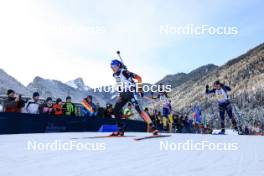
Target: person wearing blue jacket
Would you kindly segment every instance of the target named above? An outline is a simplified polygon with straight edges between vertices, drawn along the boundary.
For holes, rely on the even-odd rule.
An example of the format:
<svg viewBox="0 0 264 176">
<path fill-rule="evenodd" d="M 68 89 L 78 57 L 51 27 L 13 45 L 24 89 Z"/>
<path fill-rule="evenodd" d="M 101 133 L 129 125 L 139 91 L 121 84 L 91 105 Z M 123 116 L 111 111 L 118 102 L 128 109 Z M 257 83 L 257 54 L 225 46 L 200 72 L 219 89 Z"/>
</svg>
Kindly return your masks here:
<svg viewBox="0 0 264 176">
<path fill-rule="evenodd" d="M 229 97 L 228 92 L 231 91 L 231 88 L 222 83 L 218 80 L 216 81 L 215 81 L 213 85 L 213 89 L 210 90 L 208 85 L 206 85 L 206 94 L 214 94 L 216 98 L 218 103 L 219 111 L 221 122 L 221 130 L 219 134 L 225 134 L 225 113 L 226 111 L 229 117 L 232 121 L 233 128 L 236 130 L 238 129 L 237 127 L 237 123 L 233 115 L 232 108 Z"/>
</svg>

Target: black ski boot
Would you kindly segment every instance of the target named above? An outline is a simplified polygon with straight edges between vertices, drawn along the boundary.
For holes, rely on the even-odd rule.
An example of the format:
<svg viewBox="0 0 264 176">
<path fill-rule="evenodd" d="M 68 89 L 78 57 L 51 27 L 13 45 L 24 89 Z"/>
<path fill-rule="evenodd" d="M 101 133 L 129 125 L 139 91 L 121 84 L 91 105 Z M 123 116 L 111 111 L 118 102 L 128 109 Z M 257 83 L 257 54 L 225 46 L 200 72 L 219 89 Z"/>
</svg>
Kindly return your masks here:
<svg viewBox="0 0 264 176">
<path fill-rule="evenodd" d="M 226 134 L 225 133 L 225 129 L 223 127 L 220 132 L 217 134 L 222 135 Z"/>
<path fill-rule="evenodd" d="M 159 135 L 159 130 L 157 130 L 155 126 L 151 123 L 150 125 L 151 131 L 153 135 Z"/>
<path fill-rule="evenodd" d="M 124 136 L 124 132 L 122 131 L 115 131 L 117 132 L 113 132 L 110 136 Z"/>
</svg>

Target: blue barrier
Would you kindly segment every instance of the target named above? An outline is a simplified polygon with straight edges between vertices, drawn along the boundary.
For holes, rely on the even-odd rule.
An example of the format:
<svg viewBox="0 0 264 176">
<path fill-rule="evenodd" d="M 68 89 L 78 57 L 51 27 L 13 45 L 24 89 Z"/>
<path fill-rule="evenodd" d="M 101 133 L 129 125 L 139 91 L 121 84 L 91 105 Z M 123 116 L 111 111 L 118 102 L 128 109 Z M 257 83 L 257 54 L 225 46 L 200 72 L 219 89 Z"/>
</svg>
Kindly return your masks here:
<svg viewBox="0 0 264 176">
<path fill-rule="evenodd" d="M 81 117 L 61 116 L 60 117 L 44 115 L 43 114 L 37 115 L 32 114 L 14 113 L 6 113 L 0 112 L 0 134 L 11 134 L 30 133 L 34 133 L 57 132 L 84 132 L 88 131 L 92 132 L 96 132 L 103 126 L 107 125 L 112 126 L 116 124 L 115 119 L 109 118 L 90 117 L 90 118 Z M 139 121 L 127 120 L 123 120 L 126 125 L 126 131 L 133 132 L 146 132 L 147 128 L 145 122 Z"/>
<path fill-rule="evenodd" d="M 116 125 L 102 125 L 98 131 L 99 132 L 113 132 L 118 131 L 118 126 Z"/>
</svg>

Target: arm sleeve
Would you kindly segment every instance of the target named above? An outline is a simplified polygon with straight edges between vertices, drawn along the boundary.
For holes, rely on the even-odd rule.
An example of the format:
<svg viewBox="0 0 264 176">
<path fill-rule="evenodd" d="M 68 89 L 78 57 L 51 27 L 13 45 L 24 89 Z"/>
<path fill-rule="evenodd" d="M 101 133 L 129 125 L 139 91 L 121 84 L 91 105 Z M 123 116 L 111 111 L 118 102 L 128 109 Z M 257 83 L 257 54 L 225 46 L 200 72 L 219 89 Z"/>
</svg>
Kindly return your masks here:
<svg viewBox="0 0 264 176">
<path fill-rule="evenodd" d="M 206 91 L 206 94 L 210 94 L 215 93 L 215 89 L 209 90 L 208 88 Z"/>
<path fill-rule="evenodd" d="M 123 70 L 123 75 L 127 78 L 132 78 L 138 81 L 138 83 L 142 83 L 142 79 L 141 76 L 140 76 L 137 74 L 131 72 L 127 70 L 125 70 L 124 72 Z"/>
<path fill-rule="evenodd" d="M 136 79 L 137 74 L 136 76 L 136 74 L 131 72 L 127 70 L 125 70 L 125 72 L 124 70 L 122 74 L 127 78 L 131 78 Z"/>
<path fill-rule="evenodd" d="M 4 107 L 16 107 L 17 106 L 17 102 L 13 101 L 9 101 L 8 100 L 4 101 Z"/>
<path fill-rule="evenodd" d="M 160 98 L 160 94 L 159 93 L 156 97 L 152 96 L 152 99 L 156 99 L 155 100 Z"/>
<path fill-rule="evenodd" d="M 231 91 L 231 88 L 228 86 L 224 85 L 224 89 L 227 91 Z"/>
</svg>

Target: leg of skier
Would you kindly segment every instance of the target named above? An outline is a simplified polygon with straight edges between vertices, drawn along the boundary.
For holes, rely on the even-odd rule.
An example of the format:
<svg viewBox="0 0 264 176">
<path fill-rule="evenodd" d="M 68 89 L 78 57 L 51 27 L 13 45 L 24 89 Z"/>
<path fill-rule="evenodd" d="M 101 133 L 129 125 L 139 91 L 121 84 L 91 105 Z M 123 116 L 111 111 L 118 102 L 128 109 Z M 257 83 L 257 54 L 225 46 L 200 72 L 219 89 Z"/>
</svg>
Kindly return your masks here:
<svg viewBox="0 0 264 176">
<path fill-rule="evenodd" d="M 143 119 L 150 127 L 153 134 L 154 135 L 158 135 L 158 131 L 159 132 L 153 123 L 149 116 L 146 112 L 142 111 L 138 103 L 134 97 L 130 100 L 131 102 L 134 106 L 137 111 Z"/>
<path fill-rule="evenodd" d="M 122 136 L 124 135 L 125 127 L 126 129 L 126 124 L 123 123 L 121 117 L 122 119 L 122 109 L 127 103 L 130 99 L 130 97 L 129 93 L 123 92 L 125 93 L 120 93 L 120 97 L 119 95 L 117 102 L 114 107 L 113 112 L 115 116 L 116 122 L 118 127 L 118 131 L 111 134 L 111 136 Z"/>
<path fill-rule="evenodd" d="M 219 106 L 219 112 L 221 123 L 221 129 L 220 134 L 225 134 L 225 110 L 226 110 L 225 106 Z"/>
<path fill-rule="evenodd" d="M 232 108 L 231 104 L 229 103 L 226 108 L 226 111 L 228 115 L 232 122 L 233 128 L 236 130 L 238 130 L 237 125 L 237 123 L 233 115 Z"/>
</svg>

